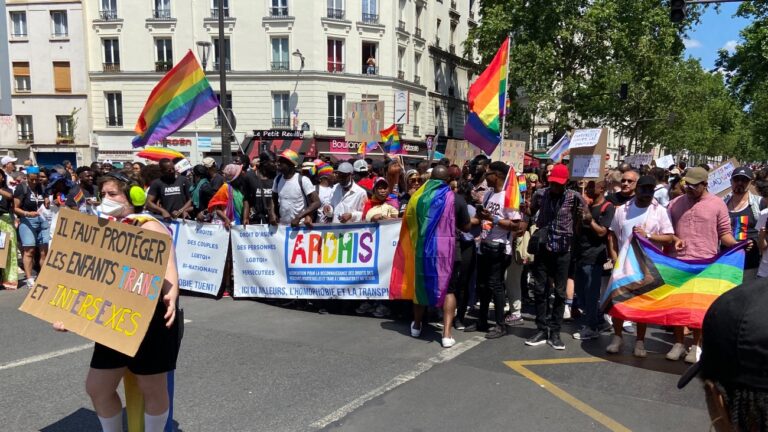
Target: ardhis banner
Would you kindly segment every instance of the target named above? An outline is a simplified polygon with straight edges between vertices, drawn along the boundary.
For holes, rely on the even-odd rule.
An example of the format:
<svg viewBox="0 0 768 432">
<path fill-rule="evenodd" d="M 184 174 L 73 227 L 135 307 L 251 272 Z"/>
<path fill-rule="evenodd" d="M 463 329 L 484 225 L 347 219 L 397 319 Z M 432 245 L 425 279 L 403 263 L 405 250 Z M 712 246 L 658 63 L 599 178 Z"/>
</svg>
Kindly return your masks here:
<svg viewBox="0 0 768 432">
<path fill-rule="evenodd" d="M 351 299 L 389 299 L 389 285 L 391 268 L 400 230 L 400 219 L 373 224 L 351 224 L 317 225 L 312 229 L 284 226 L 250 225 L 246 227 L 233 227 L 231 231 L 235 284 L 234 297 Z"/>
<path fill-rule="evenodd" d="M 162 296 L 161 292 L 172 245 L 170 236 L 129 225 L 82 214 L 70 209 L 62 209 L 59 215 L 50 249 L 35 285 L 19 309 L 50 323 L 61 321 L 68 330 L 130 356 L 135 355 L 147 331 L 157 303 Z"/>
</svg>

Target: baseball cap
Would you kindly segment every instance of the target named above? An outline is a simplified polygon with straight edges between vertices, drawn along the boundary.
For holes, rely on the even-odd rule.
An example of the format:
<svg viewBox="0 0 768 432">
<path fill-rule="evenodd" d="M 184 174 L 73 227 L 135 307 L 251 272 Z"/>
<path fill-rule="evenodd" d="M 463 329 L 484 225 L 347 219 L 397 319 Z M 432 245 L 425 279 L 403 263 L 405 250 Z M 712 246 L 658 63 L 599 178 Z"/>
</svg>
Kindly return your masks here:
<svg viewBox="0 0 768 432">
<path fill-rule="evenodd" d="M 204 157 L 202 161 L 202 165 L 208 168 L 214 167 L 216 164 L 216 162 L 214 158 L 210 157 Z"/>
<path fill-rule="evenodd" d="M 702 182 L 706 182 L 708 179 L 708 171 L 701 167 L 693 167 L 688 170 L 683 178 L 686 184 L 696 185 Z"/>
<path fill-rule="evenodd" d="M 299 156 L 297 152 L 288 148 L 281 153 L 279 157 L 286 160 L 291 163 L 296 168 L 299 164 Z"/>
<path fill-rule="evenodd" d="M 637 187 L 647 186 L 651 186 L 655 187 L 656 185 L 656 181 L 654 177 L 649 175 L 644 175 L 639 178 L 637 182 Z"/>
<path fill-rule="evenodd" d="M 731 175 L 731 179 L 736 178 L 734 177 L 740 176 L 748 178 L 749 180 L 753 180 L 754 179 L 754 175 L 752 169 L 748 167 L 744 166 L 735 169 Z"/>
<path fill-rule="evenodd" d="M 341 173 L 348 174 L 352 174 L 354 170 L 352 165 L 348 162 L 341 162 L 336 170 L 336 171 Z"/>
<path fill-rule="evenodd" d="M 729 290 L 714 301 L 704 317 L 702 329 L 702 350 L 700 359 L 683 374 L 678 382 L 678 388 L 682 388 L 698 375 L 705 379 L 710 379 L 726 386 L 741 386 L 768 391 L 768 377 L 766 373 L 768 362 L 768 316 L 764 313 L 768 305 L 768 292 L 765 288 L 765 280 L 756 279 Z"/>
<path fill-rule="evenodd" d="M 362 159 L 360 159 L 355 161 L 353 166 L 354 172 L 360 173 L 363 172 L 367 172 L 368 170 L 368 165 L 366 161 Z"/>
<path fill-rule="evenodd" d="M 564 185 L 568 182 L 569 176 L 569 172 L 567 166 L 560 164 L 555 164 L 548 178 L 549 183 L 555 183 L 559 184 Z"/>
<path fill-rule="evenodd" d="M 5 156 L 0 160 L 0 164 L 4 166 L 5 165 L 12 162 L 14 163 L 18 161 L 18 158 L 16 158 L 9 156 Z"/>
</svg>

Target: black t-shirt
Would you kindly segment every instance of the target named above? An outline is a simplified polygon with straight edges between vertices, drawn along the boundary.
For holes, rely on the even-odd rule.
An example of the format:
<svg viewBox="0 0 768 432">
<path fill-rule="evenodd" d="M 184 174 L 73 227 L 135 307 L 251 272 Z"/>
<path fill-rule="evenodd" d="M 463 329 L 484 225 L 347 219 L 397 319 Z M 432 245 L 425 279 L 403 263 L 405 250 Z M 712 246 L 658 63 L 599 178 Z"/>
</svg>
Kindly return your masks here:
<svg viewBox="0 0 768 432">
<path fill-rule="evenodd" d="M 214 191 L 218 191 L 223 184 L 225 183 L 225 179 L 224 178 L 220 173 L 215 173 L 210 180 L 211 186 L 212 187 Z"/>
<path fill-rule="evenodd" d="M 0 195 L 0 215 L 4 215 L 5 214 L 10 213 L 12 206 L 12 199 L 6 199 L 4 196 Z M 2 187 L 1 190 L 11 193 L 12 192 L 10 188 L 6 187 Z"/>
<path fill-rule="evenodd" d="M 630 200 L 634 196 L 626 196 L 618 192 L 617 192 L 606 195 L 606 200 L 612 203 L 616 207 L 624 204 Z"/>
<path fill-rule="evenodd" d="M 464 197 L 459 195 L 455 195 L 454 203 L 455 207 L 455 221 L 457 229 L 458 230 L 471 222 L 470 216 L 468 210 L 468 206 Z"/>
<path fill-rule="evenodd" d="M 84 204 L 87 199 L 94 198 L 94 189 L 90 190 L 80 185 L 74 185 L 69 191 L 66 196 L 66 200 L 65 205 L 72 208 L 77 208 L 81 205 Z M 80 197 L 79 194 L 82 190 L 82 194 Z"/>
<path fill-rule="evenodd" d="M 153 196 L 157 198 L 160 206 L 170 213 L 182 209 L 184 205 L 190 198 L 190 191 L 189 180 L 185 177 L 179 176 L 171 183 L 166 183 L 162 178 L 158 179 L 151 183 L 148 192 L 148 196 Z"/>
<path fill-rule="evenodd" d="M 586 226 L 582 226 L 578 237 L 575 244 L 576 252 L 576 262 L 582 264 L 587 264 L 591 265 L 604 263 L 607 258 L 606 241 L 606 236 L 601 237 L 596 234 L 594 230 Z M 593 220 L 599 225 L 605 228 L 609 228 L 612 222 L 615 212 L 615 207 L 610 201 L 605 201 L 598 205 L 592 205 L 590 209 Z"/>
<path fill-rule="evenodd" d="M 254 171 L 248 171 L 245 176 L 246 188 L 246 198 L 250 204 L 251 212 L 250 218 L 252 223 L 268 223 L 269 212 L 268 211 L 272 198 L 272 191 L 274 180 L 267 178 L 262 178 Z"/>
<path fill-rule="evenodd" d="M 27 184 L 22 184 L 17 186 L 14 192 L 14 198 L 18 198 L 21 202 L 20 209 L 24 211 L 32 212 L 37 211 L 40 206 L 44 204 L 45 195 L 43 191 L 42 186 L 38 184 L 37 186 L 33 188 Z"/>
<path fill-rule="evenodd" d="M 399 211 L 400 217 L 404 217 L 407 206 L 410 199 L 410 194 L 407 192 L 402 193 L 399 198 L 400 207 Z"/>
</svg>

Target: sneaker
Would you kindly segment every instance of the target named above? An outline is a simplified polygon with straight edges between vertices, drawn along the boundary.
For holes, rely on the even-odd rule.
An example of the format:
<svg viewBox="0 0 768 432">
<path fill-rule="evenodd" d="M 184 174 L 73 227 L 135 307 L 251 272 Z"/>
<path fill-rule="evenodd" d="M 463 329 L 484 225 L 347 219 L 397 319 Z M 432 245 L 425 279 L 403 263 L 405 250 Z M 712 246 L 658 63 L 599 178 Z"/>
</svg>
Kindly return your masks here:
<svg viewBox="0 0 768 432">
<path fill-rule="evenodd" d="M 465 323 L 464 325 L 463 321 L 456 319 L 453 324 L 454 328 L 457 330 L 465 330 L 466 328 Z"/>
<path fill-rule="evenodd" d="M 451 337 L 452 338 L 447 338 L 443 337 L 442 340 L 442 347 L 445 348 L 449 348 L 455 345 L 456 343 L 455 339 Z"/>
<path fill-rule="evenodd" d="M 465 327 L 464 331 L 467 332 L 476 332 L 474 331 L 487 332 L 488 330 L 488 326 L 486 325 L 478 325 L 476 322 Z"/>
<path fill-rule="evenodd" d="M 505 317 L 505 324 L 511 326 L 523 325 L 524 321 L 521 315 L 516 313 L 513 313 Z"/>
<path fill-rule="evenodd" d="M 613 329 L 612 323 L 608 322 L 604 322 L 599 326 L 598 331 L 601 333 L 610 333 L 614 330 Z"/>
<path fill-rule="evenodd" d="M 674 361 L 679 360 L 685 353 L 685 348 L 684 344 L 680 343 L 675 343 L 670 351 L 666 355 L 666 359 Z"/>
<path fill-rule="evenodd" d="M 571 305 L 567 304 L 564 307 L 563 320 L 570 320 L 572 317 Z"/>
<path fill-rule="evenodd" d="M 524 343 L 528 346 L 536 346 L 541 345 L 547 342 L 548 336 L 548 332 L 545 330 L 539 330 L 534 336 L 528 339 Z"/>
<path fill-rule="evenodd" d="M 379 304 L 375 309 L 373 312 L 373 316 L 377 318 L 382 318 L 386 317 L 390 315 L 390 310 L 385 305 L 381 304 Z"/>
<path fill-rule="evenodd" d="M 634 334 L 635 332 L 635 330 L 634 323 L 630 321 L 625 321 L 623 324 L 623 331 L 629 334 Z"/>
<path fill-rule="evenodd" d="M 620 352 L 622 348 L 623 344 L 623 340 L 621 336 L 614 335 L 611 342 L 606 348 L 606 352 L 612 354 L 616 354 Z"/>
<path fill-rule="evenodd" d="M 612 318 L 609 314 L 603 314 L 603 318 L 605 322 L 606 323 L 612 328 L 613 323 Z"/>
<path fill-rule="evenodd" d="M 599 338 L 600 334 L 599 332 L 588 327 L 584 327 L 579 331 L 573 334 L 573 338 L 577 340 L 591 340 Z"/>
<path fill-rule="evenodd" d="M 421 334 L 421 328 L 417 329 L 415 327 L 415 322 L 412 322 L 410 326 L 410 332 L 411 336 L 415 338 L 419 338 Z"/>
<path fill-rule="evenodd" d="M 35 287 L 35 278 L 34 277 L 26 279 L 25 287 L 31 289 Z"/>
<path fill-rule="evenodd" d="M 488 339 L 495 339 L 500 338 L 506 335 L 506 327 L 503 325 L 497 325 L 487 333 L 485 334 L 485 338 Z"/>
<path fill-rule="evenodd" d="M 361 315 L 369 313 L 374 311 L 374 305 L 368 302 L 364 302 L 358 306 L 355 310 L 355 313 Z"/>
<path fill-rule="evenodd" d="M 684 362 L 692 364 L 697 362 L 699 358 L 701 350 L 699 346 L 695 345 L 692 345 L 688 353 L 685 357 Z"/>
<path fill-rule="evenodd" d="M 556 350 L 564 350 L 565 346 L 560 337 L 559 332 L 553 332 L 549 339 L 548 339 L 547 343 Z"/>
<path fill-rule="evenodd" d="M 639 340 L 637 341 L 636 341 L 633 353 L 635 357 L 642 358 L 646 358 L 647 356 L 647 352 L 644 346 L 644 341 L 640 340 Z"/>
</svg>

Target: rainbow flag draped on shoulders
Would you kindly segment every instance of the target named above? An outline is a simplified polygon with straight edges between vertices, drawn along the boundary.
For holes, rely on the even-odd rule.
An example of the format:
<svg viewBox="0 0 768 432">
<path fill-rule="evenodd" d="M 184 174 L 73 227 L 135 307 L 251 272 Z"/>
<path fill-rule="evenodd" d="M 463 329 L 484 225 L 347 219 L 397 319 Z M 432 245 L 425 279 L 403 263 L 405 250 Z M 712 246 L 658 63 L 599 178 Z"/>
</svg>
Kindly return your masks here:
<svg viewBox="0 0 768 432">
<path fill-rule="evenodd" d="M 400 236 L 393 263 L 390 282 L 390 299 L 412 299 L 415 304 L 441 307 L 443 303 L 453 269 L 455 242 L 455 222 L 454 195 L 449 186 L 442 181 L 431 179 L 413 194 L 408 203 L 401 227 Z"/>
<path fill-rule="evenodd" d="M 507 78 L 509 50 L 509 38 L 507 38 L 500 48 L 490 64 L 470 87 L 468 93 L 469 114 L 464 129 L 464 135 L 465 139 L 485 152 L 486 155 L 491 155 L 502 139 L 501 132 L 505 113 L 507 94 Z"/>
<path fill-rule="evenodd" d="M 218 106 L 219 102 L 210 85 L 203 70 L 192 52 L 190 50 L 180 62 L 171 69 L 153 89 L 137 121 L 135 131 L 138 135 L 133 139 L 132 144 L 134 148 L 159 142 Z"/>
<path fill-rule="evenodd" d="M 638 236 L 633 236 L 632 240 L 621 250 L 606 291 L 601 300 L 602 307 L 614 317 L 637 322 L 662 325 L 701 328 L 705 314 L 712 303 L 722 294 L 742 283 L 745 255 L 744 250 L 745 242 L 708 260 L 682 260 L 666 256 L 651 242 Z"/>
</svg>

